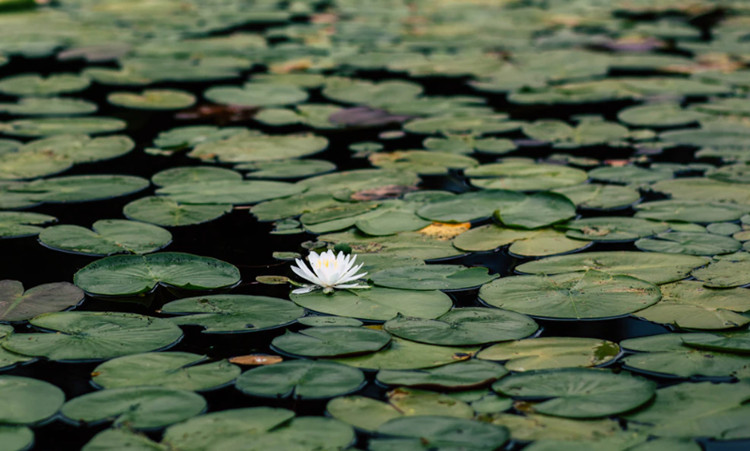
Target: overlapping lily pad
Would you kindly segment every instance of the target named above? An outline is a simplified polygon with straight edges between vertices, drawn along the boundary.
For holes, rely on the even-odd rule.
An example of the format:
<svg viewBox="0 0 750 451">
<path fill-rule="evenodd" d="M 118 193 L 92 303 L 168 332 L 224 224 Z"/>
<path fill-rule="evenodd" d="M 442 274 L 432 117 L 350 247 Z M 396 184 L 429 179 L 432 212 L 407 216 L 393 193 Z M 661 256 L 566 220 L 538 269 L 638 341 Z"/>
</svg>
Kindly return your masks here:
<svg viewBox="0 0 750 451">
<path fill-rule="evenodd" d="M 512 371 L 526 371 L 575 367 L 590 367 L 602 365 L 609 363 L 619 356 L 620 350 L 619 346 L 609 341 L 590 338 L 566 337 L 542 337 L 532 339 L 520 340 L 507 343 L 499 343 L 484 349 L 477 355 L 477 359 L 504 361 L 505 367 Z"/>
<path fill-rule="evenodd" d="M 340 357 L 378 351 L 388 344 L 392 338 L 387 332 L 360 327 L 338 326 L 330 327 L 314 327 L 302 330 L 298 333 L 289 332 L 272 340 L 271 345 L 276 349 L 290 354 L 308 357 Z"/>
<path fill-rule="evenodd" d="M 120 253 L 128 253 L 143 254 L 156 251 L 168 245 L 172 239 L 171 233 L 160 227 L 153 225 L 139 222 L 113 219 L 114 220 L 100 220 L 94 223 L 91 230 L 83 227 L 72 225 L 59 225 L 46 228 L 40 234 L 39 240 L 44 245 L 51 248 L 68 252 L 102 256 Z"/>
<path fill-rule="evenodd" d="M 236 388 L 246 394 L 263 397 L 292 397 L 296 399 L 324 399 L 353 392 L 362 387 L 365 381 L 364 374 L 358 369 L 336 363 L 306 360 L 293 360 L 269 366 L 258 367 L 244 373 L 235 381 Z"/>
<path fill-rule="evenodd" d="M 0 321 L 20 321 L 30 319 L 40 314 L 64 310 L 80 303 L 84 299 L 84 294 L 79 288 L 68 282 L 62 282 L 42 284 L 26 290 L 21 282 L 13 280 L 1 280 L 0 285 Z"/>
</svg>

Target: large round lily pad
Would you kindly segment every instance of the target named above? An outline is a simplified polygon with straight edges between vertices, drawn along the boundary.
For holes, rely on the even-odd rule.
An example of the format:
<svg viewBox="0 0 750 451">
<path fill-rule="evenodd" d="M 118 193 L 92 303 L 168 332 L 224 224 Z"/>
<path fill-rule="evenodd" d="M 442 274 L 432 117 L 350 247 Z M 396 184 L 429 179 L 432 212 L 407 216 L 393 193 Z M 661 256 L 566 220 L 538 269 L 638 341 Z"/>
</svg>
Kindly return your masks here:
<svg viewBox="0 0 750 451">
<path fill-rule="evenodd" d="M 120 253 L 130 253 L 143 254 L 156 251 L 168 245 L 172 239 L 171 233 L 161 227 L 140 222 L 114 219 L 96 221 L 90 230 L 83 227 L 72 225 L 63 225 L 48 227 L 40 233 L 39 241 L 46 246 L 58 250 L 89 255 L 103 256 Z"/>
<path fill-rule="evenodd" d="M 126 108 L 152 110 L 175 110 L 189 107 L 195 103 L 195 97 L 191 94 L 184 91 L 165 89 L 153 90 L 146 90 L 141 93 L 123 92 L 112 92 L 107 97 L 108 102 L 114 105 Z"/>
<path fill-rule="evenodd" d="M 590 367 L 607 364 L 617 358 L 621 352 L 618 345 L 610 341 L 591 338 L 567 337 L 542 337 L 532 339 L 520 340 L 507 343 L 499 343 L 484 349 L 478 353 L 477 358 L 504 362 L 505 367 L 512 371 L 520 372 L 533 370 L 552 369 L 575 367 Z"/>
<path fill-rule="evenodd" d="M 187 204 L 250 204 L 281 197 L 297 194 L 303 191 L 302 187 L 288 183 L 272 181 L 230 181 L 220 180 L 205 182 L 198 184 L 191 183 L 171 184 L 157 190 L 157 194 L 167 196 L 177 202 Z"/>
<path fill-rule="evenodd" d="M 293 85 L 265 83 L 248 83 L 241 87 L 234 87 L 228 86 L 213 87 L 207 90 L 204 95 L 207 99 L 215 103 L 253 107 L 279 106 L 300 103 L 305 101 L 308 95 L 305 90 Z"/>
<path fill-rule="evenodd" d="M 169 319 L 175 324 L 182 325 L 197 325 L 203 327 L 205 333 L 251 332 L 265 330 L 284 326 L 293 322 L 304 314 L 303 309 L 286 300 L 263 296 L 223 294 L 198 297 L 193 297 L 176 300 L 167 304 L 162 308 L 162 312 L 181 315 Z"/>
<path fill-rule="evenodd" d="M 65 401 L 65 395 L 61 389 L 47 382 L 25 377 L 2 375 L 0 379 L 0 397 L 3 401 L 0 407 L 0 423 L 4 424 L 17 425 L 33 424 L 46 420 L 57 412 Z"/>
<path fill-rule="evenodd" d="M 566 237 L 564 233 L 554 229 L 521 230 L 502 227 L 495 224 L 490 224 L 471 229 L 457 236 L 453 241 L 453 245 L 459 249 L 469 251 L 487 251 L 510 244 L 508 250 L 511 254 L 532 257 L 546 256 L 565 253 L 586 248 L 591 243 L 581 240 L 577 240 Z"/>
<path fill-rule="evenodd" d="M 48 202 L 53 203 L 82 202 L 107 199 L 134 193 L 145 189 L 149 184 L 148 180 L 136 176 L 116 175 L 81 175 L 79 176 L 68 176 L 37 180 L 11 187 L 11 191 L 25 194 L 37 202 Z"/>
<path fill-rule="evenodd" d="M 73 74 L 59 73 L 43 77 L 37 74 L 26 74 L 13 76 L 0 79 L 0 92 L 8 95 L 23 96 L 50 96 L 65 93 L 80 91 L 87 88 L 91 82 L 88 78 Z"/>
<path fill-rule="evenodd" d="M 596 252 L 550 257 L 522 264 L 516 267 L 517 271 L 523 273 L 552 275 L 572 272 L 593 270 L 605 272 L 612 274 L 622 274 L 659 284 L 680 280 L 688 276 L 692 270 L 708 263 L 708 259 L 704 257 L 672 254 L 620 251 L 611 252 Z"/>
<path fill-rule="evenodd" d="M 0 321 L 20 321 L 30 319 L 40 314 L 64 310 L 80 303 L 84 297 L 83 292 L 76 286 L 67 282 L 62 282 L 42 284 L 25 291 L 22 282 L 11 280 L 1 280 L 0 285 Z"/>
<path fill-rule="evenodd" d="M 173 344 L 183 336 L 180 329 L 166 320 L 132 313 L 106 312 L 61 312 L 43 314 L 29 320 L 33 326 L 55 332 L 44 333 L 12 334 L 1 343 L 4 348 L 10 351 L 25 355 L 45 357 L 51 360 L 73 361 L 84 360 L 98 360 L 161 349 Z"/>
<path fill-rule="evenodd" d="M 662 232 L 666 232 L 669 228 L 668 224 L 662 222 L 658 222 L 635 218 L 625 217 L 596 217 L 573 220 L 557 226 L 565 230 L 568 237 L 575 239 L 595 241 L 631 241 L 639 238 L 651 236 Z"/>
<path fill-rule="evenodd" d="M 382 370 L 377 373 L 377 381 L 385 385 L 437 389 L 465 390 L 485 386 L 506 375 L 508 371 L 501 365 L 489 362 L 472 359 L 454 364 L 431 369 L 417 370 Z"/>
<path fill-rule="evenodd" d="M 435 319 L 427 319 L 399 316 L 386 322 L 384 326 L 385 330 L 394 335 L 413 341 L 432 344 L 455 346 L 474 345 L 518 339 L 531 335 L 537 330 L 538 326 L 534 321 L 524 315 L 501 310 L 481 308 L 462 308 L 453 310 Z"/>
<path fill-rule="evenodd" d="M 206 401 L 199 395 L 190 391 L 155 387 L 128 387 L 124 388 L 115 388 L 91 393 L 77 397 L 67 402 L 60 411 L 66 419 L 76 423 L 90 423 L 94 424 L 113 421 L 115 426 L 126 425 L 135 429 L 150 429 L 159 428 L 185 420 L 201 413 L 206 407 Z"/>
<path fill-rule="evenodd" d="M 31 119 L 19 119 L 4 123 L 0 123 L 0 133 L 16 136 L 29 137 L 40 137 L 57 135 L 62 134 L 96 134 L 116 132 L 127 128 L 127 123 L 119 119 L 108 117 L 92 116 L 90 117 L 33 118 Z"/>
<path fill-rule="evenodd" d="M 184 204 L 164 196 L 150 196 L 141 198 L 127 204 L 123 209 L 124 215 L 130 219 L 168 227 L 174 227 L 201 224 L 214 220 L 232 211 L 232 204 Z"/>
<path fill-rule="evenodd" d="M 244 373 L 235 381 L 236 388 L 244 393 L 256 396 L 267 397 L 291 397 L 301 399 L 323 399 L 346 394 L 356 391 L 364 385 L 365 381 L 364 374 L 358 369 L 335 363 L 306 360 L 292 360 L 268 366 L 257 367 Z"/>
<path fill-rule="evenodd" d="M 409 266 L 386 269 L 373 273 L 368 277 L 377 285 L 392 288 L 408 290 L 456 290 L 465 289 L 481 285 L 489 282 L 497 277 L 497 275 L 490 275 L 487 268 L 479 267 L 468 268 L 456 265 L 424 265 L 422 266 Z"/>
<path fill-rule="evenodd" d="M 671 253 L 677 253 L 691 255 L 700 255 L 711 256 L 730 253 L 738 251 L 743 244 L 731 237 L 709 233 L 693 232 L 664 232 L 658 234 L 651 238 L 641 238 L 635 242 L 636 247 L 645 251 Z"/>
<path fill-rule="evenodd" d="M 0 213 L 0 238 L 13 238 L 29 236 L 33 236 L 38 234 L 44 229 L 40 225 L 56 222 L 56 218 L 52 216 L 37 213 L 27 212 L 10 212 L 4 211 Z"/>
<path fill-rule="evenodd" d="M 429 368 L 436 367 L 465 360 L 471 357 L 476 351 L 477 347 L 452 347 L 431 345 L 413 342 L 394 337 L 387 347 L 377 352 L 359 356 L 335 359 L 338 362 L 362 369 L 376 369 L 403 370 Z"/>
<path fill-rule="evenodd" d="M 442 449 L 450 448 L 471 450 L 488 449 L 499 449 L 509 438 L 509 433 L 507 428 L 493 424 L 464 419 L 435 416 L 416 416 L 397 418 L 389 421 L 378 428 L 378 432 L 387 436 L 404 437 L 411 438 L 422 446 L 427 446 Z"/>
<path fill-rule="evenodd" d="M 468 169 L 465 172 L 474 186 L 485 189 L 502 189 L 522 191 L 539 191 L 577 185 L 587 180 L 588 176 L 584 171 L 570 167 L 557 165 L 516 161 L 500 163 L 492 163 Z"/>
<path fill-rule="evenodd" d="M 364 290 L 338 290 L 331 294 L 325 294 L 318 290 L 303 294 L 291 294 L 290 299 L 300 306 L 315 311 L 328 314 L 371 320 L 386 321 L 400 314 L 407 316 L 426 318 L 435 318 L 447 312 L 452 306 L 451 299 L 446 294 L 435 290 L 427 291 L 401 290 L 377 287 Z"/>
<path fill-rule="evenodd" d="M 240 368 L 225 361 L 207 362 L 206 356 L 183 352 L 160 352 L 129 355 L 110 360 L 97 366 L 92 373 L 92 382 L 98 386 L 107 389 L 140 386 L 157 386 L 172 389 L 198 391 L 211 389 L 228 383 L 234 380 L 241 372 Z"/>
<path fill-rule="evenodd" d="M 649 401 L 654 395 L 656 386 L 654 382 L 624 374 L 615 374 L 608 371 L 588 369 L 564 369 L 553 371 L 532 372 L 514 375 L 500 380 L 493 385 L 493 389 L 503 394 L 517 398 L 543 401 L 533 405 L 534 411 L 549 415 L 573 418 L 600 418 L 632 410 Z"/>
<path fill-rule="evenodd" d="M 649 282 L 625 275 L 614 275 L 594 270 L 583 273 L 573 273 L 550 276 L 518 276 L 502 278 L 484 286 L 480 290 L 479 295 L 482 300 L 493 306 L 538 317 L 566 319 L 586 319 L 616 317 L 643 309 L 659 301 L 661 294 L 658 287 Z"/>
<path fill-rule="evenodd" d="M 274 338 L 271 344 L 276 349 L 286 353 L 308 357 L 340 357 L 378 351 L 388 344 L 392 338 L 385 332 L 361 327 L 333 326 L 331 327 L 314 327 L 302 330 L 298 333 L 288 332 L 281 336 Z"/>
<path fill-rule="evenodd" d="M 216 259 L 189 254 L 165 252 L 146 255 L 127 255 L 106 257 L 90 264 L 78 271 L 74 276 L 74 283 L 86 292 L 96 295 L 134 295 L 150 291 L 160 284 L 195 290 L 215 289 L 233 285 L 240 280 L 239 270 L 231 264 Z"/>
</svg>

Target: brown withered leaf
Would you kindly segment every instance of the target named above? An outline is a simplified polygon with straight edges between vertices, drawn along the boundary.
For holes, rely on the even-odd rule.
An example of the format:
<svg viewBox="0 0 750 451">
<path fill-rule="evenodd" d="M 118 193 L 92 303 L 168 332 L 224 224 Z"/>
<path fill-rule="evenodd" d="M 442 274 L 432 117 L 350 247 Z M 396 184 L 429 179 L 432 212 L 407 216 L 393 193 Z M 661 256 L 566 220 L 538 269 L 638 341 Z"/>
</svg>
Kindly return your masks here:
<svg viewBox="0 0 750 451">
<path fill-rule="evenodd" d="M 356 192 L 350 195 L 350 200 L 361 201 L 369 201 L 399 198 L 405 194 L 417 190 L 417 186 L 393 185 L 387 185 L 385 186 L 363 190 Z"/>
<path fill-rule="evenodd" d="M 239 365 L 246 366 L 250 366 L 271 365 L 283 362 L 283 357 L 277 355 L 257 354 L 248 354 L 250 355 L 237 356 L 229 358 L 229 362 Z"/>
<path fill-rule="evenodd" d="M 469 222 L 453 224 L 449 223 L 434 222 L 418 231 L 418 233 L 443 241 L 447 241 L 452 239 L 458 235 L 470 229 L 471 225 Z"/>
</svg>

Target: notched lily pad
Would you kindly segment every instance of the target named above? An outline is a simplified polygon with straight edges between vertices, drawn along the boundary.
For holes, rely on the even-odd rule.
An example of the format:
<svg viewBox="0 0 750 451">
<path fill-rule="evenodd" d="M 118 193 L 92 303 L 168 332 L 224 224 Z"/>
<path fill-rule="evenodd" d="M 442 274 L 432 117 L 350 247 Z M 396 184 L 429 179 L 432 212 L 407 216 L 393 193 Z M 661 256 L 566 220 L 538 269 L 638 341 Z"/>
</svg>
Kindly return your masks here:
<svg viewBox="0 0 750 451">
<path fill-rule="evenodd" d="M 368 277 L 377 285 L 392 288 L 408 290 L 456 290 L 465 289 L 485 284 L 498 277 L 497 275 L 490 275 L 487 268 L 479 267 L 473 267 L 469 268 L 456 265 L 425 265 L 423 266 L 409 266 L 386 269 L 373 273 Z"/>
<path fill-rule="evenodd" d="M 67 282 L 62 282 L 42 284 L 25 291 L 22 282 L 11 280 L 1 280 L 0 285 L 0 321 L 21 321 L 33 318 L 39 314 L 64 310 L 80 303 L 84 297 L 83 292 L 76 286 Z"/>
<path fill-rule="evenodd" d="M 170 232 L 158 226 L 134 221 L 112 219 L 110 220 L 100 220 L 93 223 L 92 230 L 74 225 L 59 225 L 46 228 L 40 234 L 39 239 L 42 244 L 50 248 L 63 251 L 88 255 L 104 256 L 120 253 L 127 253 L 144 254 L 159 250 L 167 246 L 173 240 Z"/>
<path fill-rule="evenodd" d="M 392 338 L 386 332 L 361 327 L 339 326 L 334 326 L 328 327 L 314 327 L 302 330 L 298 333 L 289 332 L 273 339 L 271 343 L 272 347 L 282 352 L 307 357 L 341 357 L 378 351 L 388 344 Z"/>
</svg>

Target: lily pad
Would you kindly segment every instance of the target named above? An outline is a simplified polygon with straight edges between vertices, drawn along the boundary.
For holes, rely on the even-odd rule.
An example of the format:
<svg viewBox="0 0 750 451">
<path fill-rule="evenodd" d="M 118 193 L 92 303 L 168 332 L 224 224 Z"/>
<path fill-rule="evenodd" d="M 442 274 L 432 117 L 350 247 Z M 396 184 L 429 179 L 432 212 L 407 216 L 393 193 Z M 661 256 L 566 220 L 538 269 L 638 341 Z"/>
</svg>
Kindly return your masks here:
<svg viewBox="0 0 750 451">
<path fill-rule="evenodd" d="M 323 160 L 308 159 L 302 160 L 288 159 L 290 160 L 272 161 L 263 161 L 255 163 L 248 163 L 237 165 L 236 169 L 253 171 L 245 175 L 249 178 L 256 179 L 292 179 L 303 178 L 330 172 L 336 170 L 336 165 L 330 162 Z"/>
<path fill-rule="evenodd" d="M 436 151 L 408 150 L 409 151 L 378 152 L 370 154 L 369 159 L 374 166 L 386 169 L 397 170 L 407 170 L 415 172 L 421 175 L 446 175 L 451 169 L 463 169 L 478 166 L 479 162 L 473 158 L 463 155 L 452 153 Z"/>
<path fill-rule="evenodd" d="M 377 381 L 385 385 L 396 386 L 403 386 L 430 389 L 449 390 L 462 390 L 473 389 L 486 386 L 509 373 L 502 365 L 489 362 L 472 360 L 435 368 L 422 370 L 382 370 L 377 373 Z"/>
<path fill-rule="evenodd" d="M 478 267 L 469 268 L 456 265 L 425 265 L 423 266 L 409 266 L 386 269 L 373 273 L 369 277 L 375 284 L 383 287 L 410 290 L 456 290 L 465 289 L 485 284 L 498 277 L 497 275 L 488 275 L 488 268 Z"/>
<path fill-rule="evenodd" d="M 233 285 L 240 280 L 239 270 L 231 264 L 216 259 L 189 254 L 164 252 L 146 255 L 127 255 L 106 257 L 90 264 L 78 271 L 74 276 L 74 283 L 87 292 L 96 295 L 135 295 L 153 290 L 158 284 L 173 286 L 190 290 L 201 290 L 221 288 Z"/>
<path fill-rule="evenodd" d="M 143 254 L 153 252 L 165 247 L 172 241 L 172 235 L 166 230 L 157 226 L 134 221 L 120 220 L 115 219 L 111 220 L 100 220 L 94 223 L 91 230 L 76 225 L 62 225 L 45 228 L 40 234 L 39 239 L 42 244 L 53 249 L 89 255 L 103 256 L 121 253 L 130 253 Z"/>
<path fill-rule="evenodd" d="M 31 199 L 41 202 L 57 203 L 82 202 L 101 200 L 127 195 L 143 190 L 149 185 L 148 180 L 136 176 L 116 175 L 82 175 L 78 176 L 68 176 L 37 180 L 12 187 L 8 190 L 18 193 L 23 193 Z"/>
<path fill-rule="evenodd" d="M 56 218 L 51 216 L 37 213 L 27 212 L 0 212 L 0 238 L 14 238 L 38 235 L 44 229 L 38 225 L 44 225 L 53 222 L 57 222 Z"/>
<path fill-rule="evenodd" d="M 553 229 L 521 230 L 502 227 L 494 224 L 490 224 L 469 230 L 457 236 L 453 241 L 453 245 L 459 249 L 469 251 L 489 251 L 505 245 L 510 244 L 508 251 L 512 254 L 527 257 L 534 257 L 561 254 L 586 248 L 591 244 L 584 241 L 567 238 L 564 233 Z"/>
<path fill-rule="evenodd" d="M 576 215 L 576 207 L 568 198 L 562 195 L 550 192 L 543 192 L 527 196 L 523 201 L 502 207 L 495 212 L 494 217 L 505 226 L 518 228 L 535 229 L 547 226 L 570 219 Z"/>
<path fill-rule="evenodd" d="M 231 87 L 221 86 L 209 88 L 203 95 L 210 101 L 221 104 L 255 107 L 280 106 L 304 102 L 308 96 L 305 90 L 293 85 L 284 84 L 262 83 L 248 83 L 241 87 Z"/>
<path fill-rule="evenodd" d="M 318 291 L 302 294 L 291 294 L 290 298 L 299 306 L 322 313 L 368 320 L 385 321 L 395 317 L 399 314 L 416 317 L 427 318 L 435 318 L 447 312 L 452 306 L 451 298 L 437 290 L 424 291 L 402 290 L 378 287 L 364 290 L 338 290 L 331 294 L 326 294 Z"/>
<path fill-rule="evenodd" d="M 172 389 L 196 391 L 207 390 L 221 386 L 234 380 L 241 372 L 240 368 L 223 360 L 212 362 L 205 362 L 209 359 L 205 356 L 183 352 L 161 352 L 129 355 L 110 360 L 97 366 L 92 373 L 92 382 L 99 387 L 107 389 L 142 386 L 157 386 Z"/>
<path fill-rule="evenodd" d="M 162 186 L 220 181 L 238 181 L 242 180 L 242 175 L 238 172 L 220 167 L 210 166 L 188 166 L 184 167 L 174 167 L 155 173 L 151 180 L 156 186 Z"/>
<path fill-rule="evenodd" d="M 29 137 L 40 137 L 57 135 L 62 134 L 93 134 L 110 133 L 122 130 L 127 127 L 127 123 L 119 119 L 109 117 L 93 116 L 80 118 L 75 117 L 47 118 L 19 119 L 4 123 L 0 123 L 0 133 L 16 136 Z"/>
<path fill-rule="evenodd" d="M 492 415 L 491 420 L 493 424 L 505 426 L 512 431 L 512 439 L 524 441 L 549 440 L 584 440 L 589 442 L 612 436 L 623 431 L 617 421 L 611 419 L 591 420 L 577 420 L 566 418 L 561 418 L 545 415 L 530 414 L 523 416 L 507 413 Z"/>
<path fill-rule="evenodd" d="M 311 134 L 265 135 L 258 133 L 244 132 L 246 133 L 235 133 L 220 139 L 209 140 L 198 142 L 188 156 L 205 161 L 216 161 L 224 163 L 245 163 L 276 160 L 309 156 L 320 152 L 328 147 L 328 139 Z"/>
<path fill-rule="evenodd" d="M 89 86 L 90 82 L 88 78 L 73 74 L 53 74 L 47 77 L 43 77 L 37 74 L 24 74 L 0 79 L 0 91 L 6 95 L 23 96 L 50 96 L 65 93 L 80 91 L 85 89 Z"/>
<path fill-rule="evenodd" d="M 735 221 L 742 217 L 750 208 L 750 206 L 744 206 L 726 203 L 706 202 L 679 200 L 662 200 L 638 204 L 635 208 L 637 209 L 636 217 L 661 221 L 679 221 L 703 223 L 707 223 L 725 221 Z"/>
<path fill-rule="evenodd" d="M 466 360 L 476 352 L 477 348 L 437 346 L 418 343 L 394 337 L 388 346 L 378 352 L 360 356 L 335 359 L 335 361 L 358 368 L 378 370 L 405 370 L 431 368 L 461 361 Z"/>
<path fill-rule="evenodd" d="M 509 376 L 493 384 L 493 389 L 498 392 L 516 398 L 542 401 L 533 405 L 533 410 L 542 414 L 572 418 L 600 418 L 632 410 L 644 404 L 654 397 L 656 386 L 654 382 L 624 374 L 615 374 L 607 371 L 587 369 L 563 369 L 563 370 L 532 372 Z"/>
<path fill-rule="evenodd" d="M 485 285 L 480 289 L 479 296 L 485 302 L 493 306 L 537 317 L 567 319 L 583 319 L 606 318 L 619 316 L 643 309 L 658 302 L 661 297 L 660 289 L 651 283 L 630 276 L 616 275 L 594 270 L 583 273 L 573 273 L 550 276 L 518 276 L 502 278 Z"/>
<path fill-rule="evenodd" d="M 30 319 L 40 314 L 64 310 L 80 303 L 84 297 L 83 291 L 68 282 L 49 283 L 40 285 L 25 291 L 22 283 L 14 280 L 1 280 L 0 285 L 0 321 L 20 321 Z"/>
<path fill-rule="evenodd" d="M 58 361 L 101 360 L 131 354 L 152 351 L 166 347 L 174 343 L 183 336 L 178 327 L 163 319 L 129 313 L 107 312 L 61 312 L 42 314 L 30 320 L 31 325 L 57 333 L 40 333 L 12 334 L 0 344 L 9 351 L 31 356 L 39 356 Z"/>
<path fill-rule="evenodd" d="M 710 288 L 697 281 L 680 281 L 661 286 L 662 300 L 658 303 L 635 314 L 650 321 L 666 324 L 685 329 L 702 329 L 709 330 L 735 328 L 750 323 L 750 319 L 740 313 L 750 311 L 750 301 L 746 296 L 746 288 Z"/>
<path fill-rule="evenodd" d="M 640 193 L 636 190 L 630 187 L 592 183 L 587 183 L 568 187 L 558 188 L 553 191 L 569 198 L 577 207 L 589 209 L 599 209 L 603 210 L 612 209 L 623 208 L 635 203 L 640 199 Z"/>
<path fill-rule="evenodd" d="M 162 226 L 173 227 L 201 224 L 212 221 L 232 211 L 232 204 L 183 204 L 164 196 L 150 196 L 141 198 L 127 204 L 123 209 L 124 215 L 130 219 L 154 224 Z"/>
<path fill-rule="evenodd" d="M 61 389 L 47 382 L 25 377 L 2 375 L 0 379 L 0 397 L 4 400 L 0 409 L 0 421 L 4 425 L 24 425 L 38 423 L 48 419 L 58 411 L 65 401 L 65 395 Z"/>
<path fill-rule="evenodd" d="M 585 172 L 571 167 L 540 163 L 533 163 L 522 161 L 510 161 L 506 162 L 485 164 L 474 168 L 467 169 L 465 173 L 472 185 L 484 189 L 502 189 L 522 191 L 541 191 L 577 185 L 587 180 L 588 176 Z"/>
<path fill-rule="evenodd" d="M 80 99 L 76 99 L 63 97 L 22 97 L 15 103 L 0 103 L 0 111 L 13 115 L 26 116 L 58 116 L 81 115 L 93 113 L 97 111 L 98 107 L 95 103 Z"/>
<path fill-rule="evenodd" d="M 34 444 L 34 433 L 30 428 L 23 426 L 12 426 L 4 425 L 0 427 L 0 441 L 2 441 L 4 447 L 9 451 L 20 451 L 28 449 Z"/>
<path fill-rule="evenodd" d="M 523 338 L 532 334 L 537 330 L 538 326 L 534 321 L 524 315 L 506 311 L 482 308 L 468 308 L 453 309 L 435 319 L 427 319 L 399 316 L 386 322 L 383 328 L 390 333 L 408 340 L 430 344 L 456 346 L 477 345 Z"/>
<path fill-rule="evenodd" d="M 112 92 L 107 97 L 107 101 L 114 105 L 126 108 L 152 110 L 174 110 L 186 108 L 194 104 L 196 99 L 192 94 L 184 91 L 165 89 L 152 89 L 150 90 L 145 90 L 141 93 L 121 92 Z"/>
<path fill-rule="evenodd" d="M 703 282 L 705 286 L 716 288 L 728 288 L 741 286 L 750 283 L 750 260 L 739 260 L 735 261 L 730 259 L 714 261 L 704 268 L 700 268 L 693 271 L 692 274 L 695 278 Z"/>
<path fill-rule="evenodd" d="M 35 140 L 23 146 L 21 152 L 41 153 L 49 158 L 53 155 L 77 163 L 86 163 L 107 160 L 119 157 L 128 153 L 135 147 L 135 143 L 126 135 L 118 135 L 102 137 L 92 137 L 82 134 L 76 135 L 62 134 Z"/>
<path fill-rule="evenodd" d="M 735 252 L 741 249 L 742 244 L 738 241 L 730 237 L 708 233 L 692 232 L 662 232 L 651 238 L 641 238 L 635 242 L 636 247 L 644 251 L 685 254 L 690 255 L 700 255 L 711 256 Z"/>
<path fill-rule="evenodd" d="M 95 435 L 82 449 L 82 451 L 102 451 L 120 448 L 129 448 L 133 450 L 146 451 L 166 451 L 167 448 L 153 441 L 146 436 L 125 428 L 111 428 L 103 431 Z"/>
<path fill-rule="evenodd" d="M 259 367 L 243 373 L 235 382 L 236 388 L 246 394 L 263 397 L 292 397 L 296 399 L 324 399 L 346 394 L 359 390 L 365 383 L 364 374 L 358 369 L 335 363 L 305 360 L 292 360 L 273 365 Z"/>
<path fill-rule="evenodd" d="M 708 263 L 708 259 L 704 257 L 671 254 L 619 251 L 609 252 L 590 252 L 583 254 L 579 254 L 551 257 L 522 264 L 516 267 L 517 272 L 535 274 L 545 274 L 549 275 L 592 270 L 601 271 L 611 274 L 622 274 L 658 284 L 676 281 L 687 277 L 693 269 L 703 266 Z"/>
<path fill-rule="evenodd" d="M 286 353 L 308 357 L 338 357 L 379 351 L 390 342 L 391 338 L 389 334 L 382 331 L 359 327 L 335 326 L 333 327 L 314 327 L 302 330 L 298 333 L 289 332 L 273 339 L 271 345 L 276 349 Z"/>
<path fill-rule="evenodd" d="M 594 217 L 575 220 L 559 225 L 559 228 L 566 230 L 566 235 L 571 238 L 583 240 L 598 241 L 631 241 L 639 238 L 651 236 L 662 232 L 666 232 L 669 228 L 668 224 L 662 222 L 658 222 L 635 218 L 625 217 Z"/>
<path fill-rule="evenodd" d="M 435 416 L 415 416 L 409 417 L 396 418 L 387 422 L 378 428 L 377 432 L 386 436 L 405 437 L 412 438 L 422 446 L 441 449 L 447 449 L 451 448 L 471 450 L 488 449 L 499 449 L 509 438 L 510 434 L 507 428 L 493 424 L 464 419 Z"/>
<path fill-rule="evenodd" d="M 271 199 L 293 195 L 302 192 L 303 188 L 297 185 L 283 182 L 269 181 L 220 181 L 204 182 L 200 184 L 186 183 L 168 185 L 157 190 L 157 195 L 165 195 L 177 202 L 187 204 L 252 204 Z"/>
<path fill-rule="evenodd" d="M 61 410 L 62 415 L 71 422 L 94 424 L 114 421 L 114 426 L 125 425 L 135 429 L 155 429 L 179 422 L 198 415 L 206 409 L 206 401 L 199 395 L 190 391 L 155 387 L 128 387 L 124 388 L 115 388 L 82 395 L 67 402 Z"/>
<path fill-rule="evenodd" d="M 498 361 L 503 361 L 506 368 L 512 371 L 520 372 L 536 370 L 578 367 L 592 367 L 606 364 L 613 361 L 619 356 L 620 350 L 618 345 L 610 341 L 591 338 L 565 337 L 544 337 L 497 344 L 484 349 L 477 354 L 478 359 Z"/>
<path fill-rule="evenodd" d="M 523 194 L 506 190 L 486 190 L 488 191 L 471 192 L 453 196 L 447 199 L 429 203 L 418 209 L 417 214 L 425 219 L 442 222 L 459 223 L 489 218 L 497 208 L 511 207 L 524 201 L 525 197 Z"/>
</svg>

